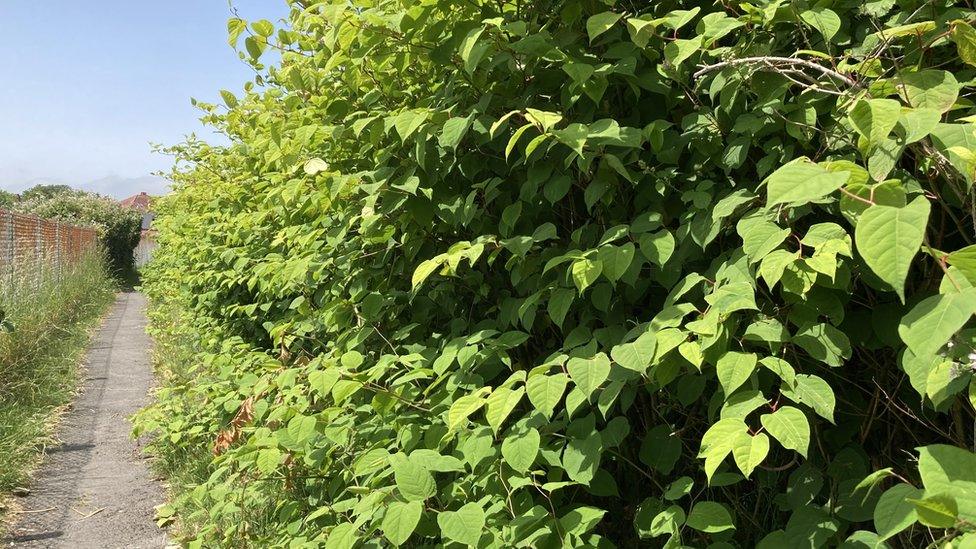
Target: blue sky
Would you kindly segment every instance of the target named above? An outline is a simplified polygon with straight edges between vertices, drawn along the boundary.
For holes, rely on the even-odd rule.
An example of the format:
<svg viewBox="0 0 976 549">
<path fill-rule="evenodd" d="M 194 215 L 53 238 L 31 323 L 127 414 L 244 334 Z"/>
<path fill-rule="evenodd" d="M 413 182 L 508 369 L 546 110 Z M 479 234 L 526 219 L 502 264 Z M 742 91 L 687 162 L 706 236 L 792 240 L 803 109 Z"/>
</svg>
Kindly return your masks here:
<svg viewBox="0 0 976 549">
<path fill-rule="evenodd" d="M 227 44 L 226 23 L 231 14 L 227 0 L 43 0 L 0 0 L 0 25 L 6 35 L 0 57 L 0 189 L 16 192 L 39 182 L 65 183 L 121 198 L 142 191 L 165 192 L 165 182 L 149 174 L 170 167 L 170 158 L 152 153 L 149 142 L 174 144 L 193 131 L 202 136 L 212 135 L 198 122 L 199 112 L 190 105 L 190 97 L 217 102 L 220 88 L 238 91 L 254 74 Z M 242 17 L 249 20 L 264 18 L 276 21 L 287 14 L 286 0 L 233 0 Z"/>
</svg>

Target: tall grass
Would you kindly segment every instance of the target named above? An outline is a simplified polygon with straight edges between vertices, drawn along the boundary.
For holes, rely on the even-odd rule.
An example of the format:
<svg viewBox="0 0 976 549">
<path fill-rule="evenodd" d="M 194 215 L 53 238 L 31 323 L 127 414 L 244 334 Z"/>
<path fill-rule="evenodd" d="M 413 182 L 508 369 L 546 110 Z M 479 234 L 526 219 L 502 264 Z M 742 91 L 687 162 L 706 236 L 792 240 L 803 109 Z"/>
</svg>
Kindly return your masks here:
<svg viewBox="0 0 976 549">
<path fill-rule="evenodd" d="M 72 267 L 66 267 L 59 278 L 52 269 L 38 269 L 41 274 L 38 280 L 23 276 L 0 278 L 0 310 L 5 311 L 13 329 L 0 332 L 0 497 L 14 488 L 25 484 L 31 469 L 37 462 L 44 447 L 52 442 L 53 429 L 58 411 L 71 400 L 77 389 L 78 365 L 93 327 L 112 301 L 116 284 L 107 273 L 105 260 L 102 253 L 92 253 Z"/>
</svg>

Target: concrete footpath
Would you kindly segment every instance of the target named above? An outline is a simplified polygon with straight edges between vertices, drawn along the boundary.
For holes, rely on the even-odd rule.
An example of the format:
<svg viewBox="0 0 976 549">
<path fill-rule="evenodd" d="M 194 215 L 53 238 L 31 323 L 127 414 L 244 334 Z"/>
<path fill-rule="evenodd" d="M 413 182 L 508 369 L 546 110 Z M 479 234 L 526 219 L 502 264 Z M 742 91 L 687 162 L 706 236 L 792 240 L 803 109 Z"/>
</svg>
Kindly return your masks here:
<svg viewBox="0 0 976 549">
<path fill-rule="evenodd" d="M 59 428 L 60 445 L 48 449 L 29 495 L 17 501 L 21 508 L 7 539 L 0 545 L 21 548 L 161 548 L 167 545 L 166 535 L 153 523 L 154 507 L 163 501 L 163 490 L 152 478 L 138 443 L 130 438 L 129 416 L 146 404 L 151 383 L 150 341 L 146 333 L 145 296 L 128 291 L 119 295 L 87 354 L 81 394 Z"/>
</svg>

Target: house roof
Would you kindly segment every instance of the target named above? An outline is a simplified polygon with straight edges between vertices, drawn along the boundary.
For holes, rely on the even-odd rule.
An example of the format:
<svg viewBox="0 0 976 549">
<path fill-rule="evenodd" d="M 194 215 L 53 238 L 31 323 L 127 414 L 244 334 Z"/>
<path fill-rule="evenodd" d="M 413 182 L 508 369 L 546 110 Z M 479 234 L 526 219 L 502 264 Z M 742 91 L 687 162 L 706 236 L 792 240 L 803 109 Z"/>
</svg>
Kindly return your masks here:
<svg viewBox="0 0 976 549">
<path fill-rule="evenodd" d="M 142 211 L 149 211 L 151 198 L 145 191 L 138 194 L 119 201 L 122 206 L 133 208 Z"/>
</svg>

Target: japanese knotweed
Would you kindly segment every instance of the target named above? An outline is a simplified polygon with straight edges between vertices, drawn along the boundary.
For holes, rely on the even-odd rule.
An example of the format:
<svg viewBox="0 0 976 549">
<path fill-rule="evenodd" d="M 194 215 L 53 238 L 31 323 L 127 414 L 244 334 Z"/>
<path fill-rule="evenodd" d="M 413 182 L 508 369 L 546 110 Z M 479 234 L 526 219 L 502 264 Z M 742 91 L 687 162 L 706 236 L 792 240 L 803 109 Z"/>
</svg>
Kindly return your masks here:
<svg viewBox="0 0 976 549">
<path fill-rule="evenodd" d="M 159 251 L 146 281 L 161 338 L 180 336 L 189 356 L 161 364 L 170 381 L 139 421 L 170 469 L 193 468 L 166 514 L 178 516 L 188 540 L 199 545 L 560 547 L 565 546 L 862 547 L 976 544 L 976 458 L 973 447 L 976 284 L 972 185 L 976 163 L 976 110 L 970 98 L 976 60 L 975 14 L 967 3 L 902 0 L 729 2 L 292 0 L 287 21 L 230 22 L 231 41 L 259 74 L 242 93 L 222 92 L 224 105 L 200 103 L 207 121 L 231 139 L 226 147 L 192 140 L 177 147 L 176 191 L 160 204 Z"/>
</svg>

